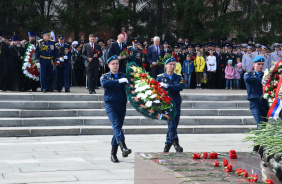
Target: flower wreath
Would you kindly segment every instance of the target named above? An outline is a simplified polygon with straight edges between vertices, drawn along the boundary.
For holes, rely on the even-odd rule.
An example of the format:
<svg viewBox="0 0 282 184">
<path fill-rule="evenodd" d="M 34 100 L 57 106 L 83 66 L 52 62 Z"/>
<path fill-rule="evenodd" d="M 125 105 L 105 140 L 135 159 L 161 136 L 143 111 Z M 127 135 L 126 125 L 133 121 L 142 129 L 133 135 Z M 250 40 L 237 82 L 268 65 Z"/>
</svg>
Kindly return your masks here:
<svg viewBox="0 0 282 184">
<path fill-rule="evenodd" d="M 133 61 L 127 65 L 126 77 L 128 78 L 129 83 L 126 88 L 127 97 L 133 107 L 140 113 L 145 116 L 153 119 L 164 120 L 173 120 L 176 114 L 175 104 L 169 93 L 165 89 L 161 88 L 159 82 L 155 81 L 148 73 L 142 70 L 142 68 L 137 65 Z"/>
<path fill-rule="evenodd" d="M 39 70 L 36 65 L 35 58 L 35 53 L 34 55 L 35 50 L 35 46 L 33 44 L 29 44 L 26 51 L 24 56 L 23 63 L 22 67 L 23 73 L 26 77 L 36 81 L 40 81 L 39 80 L 40 73 Z"/>
</svg>

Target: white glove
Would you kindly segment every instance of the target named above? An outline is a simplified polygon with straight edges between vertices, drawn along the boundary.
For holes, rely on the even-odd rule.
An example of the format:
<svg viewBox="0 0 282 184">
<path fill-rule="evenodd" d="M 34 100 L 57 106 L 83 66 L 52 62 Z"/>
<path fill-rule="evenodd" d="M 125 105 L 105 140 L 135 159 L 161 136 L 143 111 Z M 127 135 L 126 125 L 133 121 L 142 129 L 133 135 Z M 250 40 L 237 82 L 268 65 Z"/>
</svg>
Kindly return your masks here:
<svg viewBox="0 0 282 184">
<path fill-rule="evenodd" d="M 64 59 L 62 58 L 59 59 L 61 60 L 59 61 L 64 62 Z"/>
<path fill-rule="evenodd" d="M 160 86 L 164 88 L 168 88 L 169 85 L 164 83 L 160 83 Z"/>
<path fill-rule="evenodd" d="M 119 83 L 128 83 L 128 79 L 126 78 L 117 79 L 119 80 Z"/>
<path fill-rule="evenodd" d="M 37 68 L 40 68 L 40 63 L 36 63 Z"/>
<path fill-rule="evenodd" d="M 68 58 L 68 56 L 64 56 L 64 59 L 67 60 Z"/>
</svg>

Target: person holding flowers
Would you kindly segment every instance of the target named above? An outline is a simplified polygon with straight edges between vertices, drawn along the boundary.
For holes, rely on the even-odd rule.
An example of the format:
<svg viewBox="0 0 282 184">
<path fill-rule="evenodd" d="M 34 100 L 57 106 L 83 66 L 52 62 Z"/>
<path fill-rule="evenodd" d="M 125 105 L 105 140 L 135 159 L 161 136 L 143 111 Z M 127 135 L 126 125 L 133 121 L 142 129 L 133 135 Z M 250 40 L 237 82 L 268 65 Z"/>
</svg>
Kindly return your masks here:
<svg viewBox="0 0 282 184">
<path fill-rule="evenodd" d="M 114 55 L 107 60 L 107 62 L 110 72 L 103 75 L 100 80 L 101 84 L 104 89 L 104 93 L 103 100 L 105 103 L 105 110 L 110 121 L 112 125 L 114 136 L 113 134 L 112 142 L 111 161 L 115 163 L 119 162 L 119 161 L 116 155 L 117 154 L 118 146 L 119 145 L 121 149 L 123 157 L 127 157 L 131 153 L 131 149 L 128 149 L 125 143 L 125 138 L 122 129 L 126 112 L 126 107 L 127 99 L 125 90 L 125 86 L 128 82 L 128 78 L 125 78 L 124 74 L 119 72 L 119 63 L 118 56 Z"/>
<path fill-rule="evenodd" d="M 180 91 L 182 91 L 184 87 L 184 80 L 181 76 L 174 73 L 176 68 L 176 62 L 174 58 L 168 58 L 165 63 L 166 73 L 164 73 L 160 75 L 158 75 L 157 80 L 160 84 L 162 88 L 166 89 L 171 95 L 171 96 L 175 103 L 175 106 L 177 113 L 174 119 L 170 120 L 167 121 L 168 127 L 168 132 L 167 132 L 165 145 L 164 152 L 169 152 L 170 149 L 172 145 L 175 147 L 176 152 L 183 152 L 183 148 L 179 145 L 179 140 L 177 134 L 177 129 L 179 122 L 181 110 L 181 106 L 182 100 L 180 95 Z"/>
<path fill-rule="evenodd" d="M 250 109 L 255 120 L 258 128 L 262 121 L 267 123 L 267 119 L 266 119 L 269 108 L 267 100 L 261 97 L 263 94 L 262 78 L 264 74 L 262 71 L 264 67 L 264 63 L 265 59 L 261 56 L 258 56 L 253 59 L 254 64 L 253 62 L 254 71 L 246 72 L 244 75 L 244 80 L 246 84 L 247 90 L 247 98 L 249 101 L 250 105 Z M 254 147 L 253 151 L 258 151 L 259 147 L 259 145 L 258 145 Z"/>
</svg>

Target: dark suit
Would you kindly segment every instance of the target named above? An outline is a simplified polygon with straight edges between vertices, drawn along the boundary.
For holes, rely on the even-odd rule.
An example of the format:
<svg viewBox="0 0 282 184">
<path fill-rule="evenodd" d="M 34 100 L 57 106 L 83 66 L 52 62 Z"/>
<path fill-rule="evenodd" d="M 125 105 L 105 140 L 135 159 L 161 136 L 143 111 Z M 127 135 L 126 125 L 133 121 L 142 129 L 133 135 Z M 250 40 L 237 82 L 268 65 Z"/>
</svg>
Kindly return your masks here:
<svg viewBox="0 0 282 184">
<path fill-rule="evenodd" d="M 214 52 L 214 56 L 216 56 L 217 67 L 216 72 L 216 83 L 217 83 L 216 87 L 219 89 L 223 89 L 224 76 L 225 76 L 223 69 L 225 69 L 225 65 L 226 66 L 224 62 L 224 55 L 223 53 L 219 51 L 220 52 L 215 51 L 217 52 Z"/>
<path fill-rule="evenodd" d="M 85 60 L 85 64 L 87 75 L 88 87 L 89 91 L 95 91 L 95 86 L 96 88 L 98 78 L 99 70 L 99 62 L 98 58 L 102 56 L 102 51 L 100 45 L 94 43 L 94 47 L 93 52 L 90 43 L 88 43 L 84 45 L 82 51 L 82 56 Z M 96 58 L 92 57 L 96 54 L 99 56 Z M 93 58 L 91 62 L 89 62 L 89 58 Z"/>
<path fill-rule="evenodd" d="M 147 58 L 150 64 L 154 63 L 152 62 L 157 62 L 157 61 L 161 55 L 161 57 L 164 57 L 165 53 L 164 52 L 164 47 L 161 45 L 159 45 L 159 52 L 158 54 L 157 49 L 155 45 L 151 45 L 148 49 L 147 54 Z M 160 66 L 156 65 L 156 67 L 152 67 L 151 70 L 151 76 L 156 79 L 158 74 L 160 74 L 164 73 L 164 66 Z"/>
<path fill-rule="evenodd" d="M 127 45 L 125 43 L 121 43 L 122 45 L 122 50 L 120 47 L 118 42 L 117 41 L 113 43 L 112 43 L 109 48 L 109 58 L 115 55 L 119 56 L 120 54 L 123 50 L 123 49 L 127 49 Z M 125 73 L 126 71 L 126 60 L 128 59 L 123 59 L 119 61 L 119 72 Z"/>
</svg>

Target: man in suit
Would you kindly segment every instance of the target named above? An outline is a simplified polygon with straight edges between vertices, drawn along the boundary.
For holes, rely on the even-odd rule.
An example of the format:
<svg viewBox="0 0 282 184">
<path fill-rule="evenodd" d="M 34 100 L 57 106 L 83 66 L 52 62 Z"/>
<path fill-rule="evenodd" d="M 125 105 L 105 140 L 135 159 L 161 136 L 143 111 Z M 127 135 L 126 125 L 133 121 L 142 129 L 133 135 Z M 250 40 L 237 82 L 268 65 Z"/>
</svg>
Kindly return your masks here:
<svg viewBox="0 0 282 184">
<path fill-rule="evenodd" d="M 125 56 L 120 56 L 120 53 L 124 50 L 122 49 L 127 49 L 127 45 L 124 42 L 124 36 L 123 34 L 119 34 L 116 42 L 115 42 L 110 45 L 109 52 L 109 57 L 111 57 L 115 55 L 117 55 L 119 60 L 119 72 L 124 73 L 126 72 L 126 60 L 127 56 L 123 55 Z"/>
<path fill-rule="evenodd" d="M 102 56 L 102 51 L 100 45 L 95 43 L 95 36 L 92 34 L 90 34 L 89 37 L 89 43 L 87 43 L 84 45 L 83 46 L 82 52 L 82 56 L 85 60 L 85 64 L 87 76 L 88 85 L 89 93 L 90 94 L 96 93 L 95 88 L 97 84 L 98 77 L 99 71 L 99 62 L 98 58 Z"/>
<path fill-rule="evenodd" d="M 151 67 L 151 76 L 156 79 L 158 74 L 160 74 L 164 73 L 164 66 L 159 66 L 157 65 L 157 61 L 161 55 L 161 57 L 164 57 L 164 48 L 161 44 L 160 46 L 160 38 L 157 36 L 155 36 L 153 40 L 154 40 L 154 44 L 149 47 L 147 53 L 147 58 L 150 64 L 154 65 L 155 66 Z"/>
</svg>

